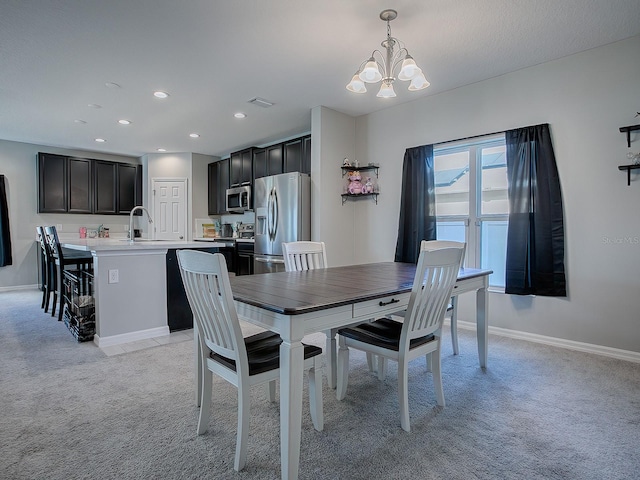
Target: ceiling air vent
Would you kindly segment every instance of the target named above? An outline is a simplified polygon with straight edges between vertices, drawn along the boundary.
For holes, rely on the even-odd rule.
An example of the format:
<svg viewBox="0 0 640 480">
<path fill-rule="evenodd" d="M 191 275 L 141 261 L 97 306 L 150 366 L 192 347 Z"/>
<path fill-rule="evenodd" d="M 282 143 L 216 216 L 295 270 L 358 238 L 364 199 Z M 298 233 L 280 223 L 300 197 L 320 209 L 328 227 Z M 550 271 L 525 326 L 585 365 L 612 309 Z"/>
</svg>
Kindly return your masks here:
<svg viewBox="0 0 640 480">
<path fill-rule="evenodd" d="M 248 103 L 264 108 L 267 108 L 273 106 L 274 104 L 265 99 L 259 97 L 255 97 L 248 101 Z"/>
</svg>

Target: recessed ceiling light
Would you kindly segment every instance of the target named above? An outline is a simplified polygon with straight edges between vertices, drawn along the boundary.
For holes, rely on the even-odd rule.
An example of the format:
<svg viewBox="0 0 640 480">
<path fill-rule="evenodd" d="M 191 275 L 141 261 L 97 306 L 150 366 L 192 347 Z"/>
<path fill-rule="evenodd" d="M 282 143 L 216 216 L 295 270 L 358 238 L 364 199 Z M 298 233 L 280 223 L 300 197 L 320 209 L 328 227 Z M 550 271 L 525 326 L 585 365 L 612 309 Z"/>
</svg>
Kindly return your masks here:
<svg viewBox="0 0 640 480">
<path fill-rule="evenodd" d="M 168 97 L 169 95 L 169 94 L 163 91 L 155 91 L 153 94 L 155 97 L 163 99 Z"/>
<path fill-rule="evenodd" d="M 166 149 L 162 148 L 158 148 L 157 151 L 160 152 L 166 152 Z"/>
<path fill-rule="evenodd" d="M 105 85 L 106 87 L 111 88 L 120 88 L 122 87 L 118 84 L 113 82 L 106 82 Z"/>
<path fill-rule="evenodd" d="M 74 120 L 74 123 L 82 124 L 86 124 L 87 122 L 83 120 L 79 119 L 75 119 L 77 120 Z"/>
<path fill-rule="evenodd" d="M 103 143 L 107 141 L 106 140 L 102 138 L 95 138 L 95 141 L 99 143 Z"/>
<path fill-rule="evenodd" d="M 246 114 L 245 114 L 241 112 L 237 112 L 239 113 L 235 113 L 234 116 L 236 118 L 243 119 L 241 118 L 246 118 Z"/>
<path fill-rule="evenodd" d="M 192 133 L 188 135 L 192 138 L 199 138 L 200 136 L 200 134 L 196 133 Z"/>
<path fill-rule="evenodd" d="M 102 106 L 98 104 L 88 104 L 88 107 L 91 108 L 98 109 L 102 108 Z"/>
<path fill-rule="evenodd" d="M 132 122 L 130 120 L 122 119 L 117 121 L 119 122 L 117 123 L 124 125 L 130 125 Z"/>
</svg>

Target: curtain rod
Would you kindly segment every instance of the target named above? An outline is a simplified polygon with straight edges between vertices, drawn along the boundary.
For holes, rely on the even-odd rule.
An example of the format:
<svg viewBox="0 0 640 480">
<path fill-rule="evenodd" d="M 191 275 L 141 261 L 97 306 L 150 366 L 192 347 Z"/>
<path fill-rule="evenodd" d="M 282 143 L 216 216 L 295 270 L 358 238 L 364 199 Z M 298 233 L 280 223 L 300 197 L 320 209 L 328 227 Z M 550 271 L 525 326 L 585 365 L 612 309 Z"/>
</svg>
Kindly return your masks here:
<svg viewBox="0 0 640 480">
<path fill-rule="evenodd" d="M 503 134 L 510 130 L 518 130 L 526 128 L 536 127 L 540 125 L 545 125 L 546 123 L 535 125 L 531 125 L 524 127 L 522 127 L 507 129 L 490 133 L 475 135 L 452 140 L 445 141 L 439 142 L 434 142 L 433 145 L 439 145 L 457 142 L 461 141 L 470 140 L 477 138 L 494 135 Z"/>
</svg>

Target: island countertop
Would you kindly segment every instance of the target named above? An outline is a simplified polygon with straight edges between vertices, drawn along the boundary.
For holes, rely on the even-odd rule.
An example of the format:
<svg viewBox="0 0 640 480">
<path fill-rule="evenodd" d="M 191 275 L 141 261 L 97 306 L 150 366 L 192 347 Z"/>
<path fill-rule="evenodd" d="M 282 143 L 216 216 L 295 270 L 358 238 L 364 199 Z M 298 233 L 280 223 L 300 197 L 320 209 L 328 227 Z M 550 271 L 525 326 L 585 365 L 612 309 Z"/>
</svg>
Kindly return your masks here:
<svg viewBox="0 0 640 480">
<path fill-rule="evenodd" d="M 215 242 L 207 245 L 197 241 L 181 241 L 165 240 L 137 239 L 132 243 L 129 239 L 111 238 L 85 238 L 87 239 L 60 240 L 63 247 L 76 250 L 97 252 L 106 251 L 121 251 L 123 252 L 137 250 L 161 250 L 191 248 L 202 248 L 205 246 L 216 246 Z M 220 242 L 220 246 L 226 246 L 224 242 Z"/>
</svg>

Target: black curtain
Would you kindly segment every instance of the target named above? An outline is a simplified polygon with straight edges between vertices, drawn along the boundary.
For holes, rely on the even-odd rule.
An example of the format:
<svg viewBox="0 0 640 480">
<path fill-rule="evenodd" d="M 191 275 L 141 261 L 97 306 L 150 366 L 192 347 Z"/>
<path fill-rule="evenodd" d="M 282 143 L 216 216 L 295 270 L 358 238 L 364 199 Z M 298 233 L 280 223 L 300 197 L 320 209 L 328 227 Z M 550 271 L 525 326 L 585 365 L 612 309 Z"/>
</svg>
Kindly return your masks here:
<svg viewBox="0 0 640 480">
<path fill-rule="evenodd" d="M 399 223 L 395 258 L 395 262 L 417 263 L 421 240 L 436 240 L 435 185 L 433 145 L 426 145 L 407 149 L 404 158 Z"/>
<path fill-rule="evenodd" d="M 12 255 L 9 222 L 8 205 L 5 184 L 5 176 L 0 174 L 0 267 L 6 266 L 12 264 Z"/>
<path fill-rule="evenodd" d="M 566 296 L 566 282 L 565 278 L 563 209 L 560 185 L 548 124 L 544 124 L 506 131 L 506 147 L 509 205 L 510 207 L 506 259 L 506 293 L 524 295 Z"/>
</svg>

